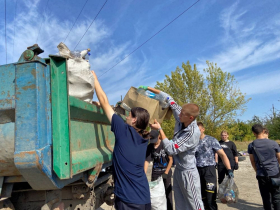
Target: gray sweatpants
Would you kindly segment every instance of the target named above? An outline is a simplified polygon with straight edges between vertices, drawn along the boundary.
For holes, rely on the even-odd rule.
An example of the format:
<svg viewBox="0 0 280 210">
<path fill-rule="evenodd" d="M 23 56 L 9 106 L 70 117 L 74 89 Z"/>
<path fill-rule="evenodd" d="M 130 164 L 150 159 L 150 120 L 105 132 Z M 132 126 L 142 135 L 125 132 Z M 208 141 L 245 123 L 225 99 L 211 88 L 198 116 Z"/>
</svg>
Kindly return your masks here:
<svg viewBox="0 0 280 210">
<path fill-rule="evenodd" d="M 201 190 L 199 172 L 198 174 L 197 168 L 190 170 L 185 170 L 183 171 L 176 168 L 175 169 L 173 177 L 173 186 L 175 202 L 176 210 L 204 210 L 203 201 L 202 203 L 201 194 Z"/>
</svg>

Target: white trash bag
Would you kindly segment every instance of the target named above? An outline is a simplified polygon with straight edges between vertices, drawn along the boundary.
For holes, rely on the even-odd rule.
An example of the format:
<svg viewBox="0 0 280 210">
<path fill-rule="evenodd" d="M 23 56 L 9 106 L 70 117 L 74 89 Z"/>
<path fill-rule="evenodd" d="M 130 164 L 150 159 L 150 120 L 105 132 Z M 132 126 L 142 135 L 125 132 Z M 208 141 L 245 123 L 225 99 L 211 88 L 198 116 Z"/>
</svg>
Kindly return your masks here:
<svg viewBox="0 0 280 210">
<path fill-rule="evenodd" d="M 63 57 L 67 58 L 68 79 L 69 83 L 69 95 L 73 96 L 81 100 L 91 103 L 93 98 L 95 84 L 94 86 L 94 78 L 90 70 L 90 65 L 88 61 L 89 60 L 84 59 L 85 56 L 88 52 L 88 50 L 84 50 L 80 52 L 75 51 L 71 52 L 65 44 L 61 42 L 57 47 L 59 50 L 59 54 Z"/>
<path fill-rule="evenodd" d="M 160 176 L 157 180 L 149 182 L 150 193 L 151 201 L 151 210 L 167 210 L 167 204 L 165 192 L 165 189 L 162 177 Z"/>
</svg>

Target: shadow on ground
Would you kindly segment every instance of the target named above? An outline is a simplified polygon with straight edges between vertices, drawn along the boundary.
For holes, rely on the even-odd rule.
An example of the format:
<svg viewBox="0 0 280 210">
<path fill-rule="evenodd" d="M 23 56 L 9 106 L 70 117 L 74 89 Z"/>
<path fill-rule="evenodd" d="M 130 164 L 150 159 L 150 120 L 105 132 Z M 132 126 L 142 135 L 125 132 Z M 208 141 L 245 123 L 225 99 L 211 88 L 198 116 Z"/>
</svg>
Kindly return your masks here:
<svg viewBox="0 0 280 210">
<path fill-rule="evenodd" d="M 223 210 L 224 209 L 230 209 L 247 210 L 258 210 L 262 209 L 263 210 L 263 206 L 262 205 L 249 202 L 245 201 L 246 200 L 240 199 L 239 198 L 238 203 L 230 204 L 222 204 L 217 198 L 217 204 L 218 202 L 219 209 Z"/>
</svg>

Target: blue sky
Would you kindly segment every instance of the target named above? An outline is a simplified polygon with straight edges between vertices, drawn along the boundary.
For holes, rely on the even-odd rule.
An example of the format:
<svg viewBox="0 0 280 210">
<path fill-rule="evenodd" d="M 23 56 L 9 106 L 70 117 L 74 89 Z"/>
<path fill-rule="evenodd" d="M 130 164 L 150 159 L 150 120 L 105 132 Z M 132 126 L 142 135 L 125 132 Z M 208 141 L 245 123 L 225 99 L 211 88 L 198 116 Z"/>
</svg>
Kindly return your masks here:
<svg viewBox="0 0 280 210">
<path fill-rule="evenodd" d="M 90 64 L 98 76 L 102 75 L 99 80 L 108 97 L 111 104 L 115 104 L 123 95 L 123 98 L 130 87 L 142 85 L 154 86 L 157 81 L 163 81 L 166 74 L 168 75 L 184 62 L 190 61 L 191 65 L 196 64 L 201 72 L 206 66 L 205 60 L 216 63 L 225 71 L 232 73 L 238 82 L 242 92 L 252 99 L 247 105 L 247 111 L 238 119 L 249 120 L 255 115 L 262 117 L 271 112 L 272 104 L 280 111 L 280 12 L 280 1 L 276 0 L 256 1 L 230 1 L 202 0 L 142 47 L 104 75 L 102 74 L 127 55 L 196 1 L 176 0 L 155 1 L 141 0 L 122 0 L 118 1 L 109 0 L 76 49 L 80 50 L 91 48 Z M 64 41 L 86 0 L 49 0 L 47 6 L 47 0 L 33 0 L 17 1 L 17 11 L 15 17 L 15 0 L 7 0 L 7 57 L 8 63 L 16 62 L 24 50 L 35 43 L 38 36 L 38 45 L 46 51 L 40 57 L 45 57 L 58 52 L 56 47 L 60 42 Z M 74 48 L 106 0 L 88 0 L 82 14 L 65 42 L 70 49 Z M 0 0 L 0 65 L 6 64 L 5 39 L 5 19 L 4 0 Z M 39 36 L 39 29 L 42 24 Z"/>
</svg>

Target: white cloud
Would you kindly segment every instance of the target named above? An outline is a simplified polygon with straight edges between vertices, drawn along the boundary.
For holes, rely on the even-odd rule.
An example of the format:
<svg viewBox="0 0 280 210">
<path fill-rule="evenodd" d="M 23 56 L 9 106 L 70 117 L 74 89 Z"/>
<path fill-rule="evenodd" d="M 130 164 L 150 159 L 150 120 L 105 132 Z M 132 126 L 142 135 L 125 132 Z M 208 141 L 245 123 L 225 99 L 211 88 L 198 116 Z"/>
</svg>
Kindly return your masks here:
<svg viewBox="0 0 280 210">
<path fill-rule="evenodd" d="M 62 21 L 49 11 L 43 14 L 39 14 L 37 5 L 39 1 L 26 1 L 22 6 L 23 8 L 19 9 L 16 19 L 15 32 L 15 37 L 14 34 L 14 22 L 7 24 L 8 28 L 7 27 L 8 55 L 8 62 L 16 61 L 24 50 L 28 47 L 36 43 L 37 37 L 39 46 L 46 51 L 40 56 L 46 57 L 50 54 L 54 54 L 58 52 L 56 46 L 65 39 L 73 23 L 66 20 Z M 111 32 L 102 22 L 101 20 L 96 20 L 92 25 L 76 49 L 84 49 L 92 47 L 93 49 L 99 43 L 107 39 Z M 76 45 L 90 24 L 92 20 L 87 20 L 75 25 L 66 41 L 66 43 L 70 49 L 73 49 Z M 3 53 L 3 49 L 0 63 L 5 63 Z M 0 48 L 5 49 L 4 42 L 0 42 Z M 4 34 L 1 34 L 0 40 L 4 39 Z M 40 34 L 39 32 L 40 26 L 41 27 Z M 13 47 L 15 53 L 13 54 Z M 12 46 L 14 41 L 14 47 Z"/>
<path fill-rule="evenodd" d="M 249 96 L 262 93 L 272 92 L 278 90 L 280 90 L 280 84 L 277 78 L 280 78 L 280 71 L 278 70 L 279 71 L 275 71 L 252 77 L 253 76 L 249 76 L 245 79 L 241 80 L 237 79 L 241 82 L 239 82 L 240 86 L 240 90 L 245 93 Z"/>
<path fill-rule="evenodd" d="M 49 10 L 42 14 L 38 12 L 38 6 L 46 3 L 38 0 L 28 0 L 21 4 L 22 8 L 18 10 L 16 21 L 16 30 L 14 42 L 14 55 L 13 52 L 13 42 L 14 22 L 9 22 L 8 27 L 8 63 L 16 62 L 22 53 L 28 46 L 35 45 L 41 23 L 42 27 L 38 39 L 38 44 L 45 52 L 39 56 L 46 57 L 50 54 L 55 54 L 58 52 L 57 45 L 65 39 L 72 26 L 73 23 L 68 20 L 61 20 Z M 76 49 L 84 49 L 91 48 L 92 54 L 90 60 L 92 69 L 96 70 L 97 76 L 107 70 L 127 55 L 134 49 L 137 44 L 136 42 L 132 43 L 129 39 L 124 43 L 114 44 L 114 40 L 111 36 L 113 32 L 104 22 L 101 18 L 97 18 L 93 23 Z M 131 55 L 107 73 L 101 79 L 102 83 L 105 89 L 112 92 L 111 97 L 116 98 L 114 91 L 121 92 L 126 92 L 131 85 L 136 85 L 144 79 L 148 61 L 144 54 L 140 58 L 136 58 Z M 72 51 L 90 24 L 93 18 L 89 18 L 75 25 L 65 43 Z M 0 64 L 5 64 L 5 41 L 0 41 Z M 4 40 L 4 33 L 0 33 L 0 40 Z M 103 43 L 107 46 L 102 48 Z"/>
<path fill-rule="evenodd" d="M 240 46 L 233 46 L 209 58 L 205 59 L 199 59 L 202 60 L 209 60 L 218 63 L 218 66 L 222 68 L 225 71 L 230 72 L 234 72 L 246 69 L 247 68 L 255 66 L 269 62 L 280 58 L 280 39 L 275 39 L 268 42 L 264 42 L 260 40 L 255 39 L 255 40 L 240 43 Z M 207 67 L 205 63 L 198 63 L 198 69 L 202 69 Z"/>
<path fill-rule="evenodd" d="M 219 52 L 208 57 L 202 57 L 198 59 L 199 62 L 197 66 L 201 70 L 206 67 L 205 60 L 217 63 L 224 71 L 231 72 L 235 72 L 276 60 L 280 58 L 280 37 L 279 39 L 280 30 L 278 16 L 273 16 L 268 20 L 264 21 L 261 19 L 256 18 L 252 21 L 247 18 L 243 18 L 243 15 L 254 11 L 248 11 L 242 8 L 238 9 L 238 1 L 230 7 L 223 10 L 220 16 L 221 25 L 224 30 L 224 34 L 219 44 L 214 47 L 222 49 Z"/>
</svg>

